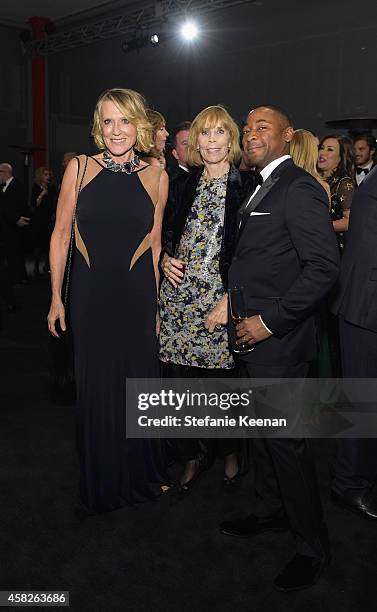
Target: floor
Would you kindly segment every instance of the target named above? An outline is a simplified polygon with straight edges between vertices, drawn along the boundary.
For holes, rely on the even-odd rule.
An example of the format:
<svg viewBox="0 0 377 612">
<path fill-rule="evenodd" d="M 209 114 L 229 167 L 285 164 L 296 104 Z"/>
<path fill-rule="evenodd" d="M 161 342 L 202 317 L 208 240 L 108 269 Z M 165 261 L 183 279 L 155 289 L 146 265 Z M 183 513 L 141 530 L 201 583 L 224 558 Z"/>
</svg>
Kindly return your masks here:
<svg viewBox="0 0 377 612">
<path fill-rule="evenodd" d="M 224 489 L 220 461 L 204 474 L 186 499 L 176 504 L 168 492 L 156 501 L 80 521 L 74 515 L 77 492 L 78 470 L 75 451 L 73 405 L 51 401 L 48 389 L 48 340 L 45 324 L 49 298 L 47 281 L 41 280 L 16 288 L 22 309 L 14 314 L 4 314 L 4 328 L 0 335 L 1 370 L 0 401 L 0 488 L 1 492 L 0 521 L 1 562 L 0 567 L 0 590 L 66 590 L 70 592 L 70 609 L 77 611 L 98 611 L 167 612 L 171 611 L 266 612 L 372 611 L 376 609 L 374 589 L 377 577 L 377 526 L 332 506 L 328 501 L 330 482 L 328 464 L 335 451 L 335 440 L 316 440 L 314 444 L 327 519 L 334 551 L 333 563 L 313 588 L 298 593 L 282 594 L 272 588 L 272 579 L 293 553 L 293 543 L 289 534 L 264 534 L 249 540 L 239 540 L 220 535 L 217 524 L 226 518 L 251 512 L 251 473 L 233 490 Z"/>
</svg>

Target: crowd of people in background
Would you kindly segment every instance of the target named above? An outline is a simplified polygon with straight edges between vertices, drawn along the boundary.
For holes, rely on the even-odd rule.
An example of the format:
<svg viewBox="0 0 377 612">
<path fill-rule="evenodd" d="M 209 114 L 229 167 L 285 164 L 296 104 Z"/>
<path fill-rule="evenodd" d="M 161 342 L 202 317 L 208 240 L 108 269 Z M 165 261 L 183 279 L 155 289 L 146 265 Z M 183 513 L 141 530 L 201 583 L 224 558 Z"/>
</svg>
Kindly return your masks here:
<svg viewBox="0 0 377 612">
<path fill-rule="evenodd" d="M 2 299 L 2 307 L 15 313 L 21 306 L 14 296 L 13 286 L 49 274 L 48 249 L 55 218 L 55 213 L 62 177 L 68 162 L 78 154 L 73 151 L 63 153 L 59 176 L 56 181 L 53 170 L 45 165 L 35 169 L 31 193 L 27 193 L 25 187 L 14 174 L 10 162 L 0 163 L 0 245 L 1 269 L 0 295 Z M 303 168 L 318 180 L 328 194 L 330 211 L 340 250 L 344 248 L 352 201 L 355 191 L 376 163 L 376 140 L 371 133 L 358 133 L 353 139 L 337 134 L 326 135 L 320 140 L 310 129 L 296 129 L 291 145 L 291 154 L 295 164 Z M 187 145 L 191 121 L 183 121 L 171 129 L 169 134 L 164 116 L 156 110 L 147 109 L 147 116 L 152 126 L 153 140 L 149 151 L 141 156 L 148 163 L 166 168 L 171 183 L 190 170 L 187 161 Z M 252 168 L 240 141 L 242 158 L 236 163 L 241 172 L 247 172 Z M 339 374 L 339 368 L 333 363 L 332 374 Z"/>
</svg>

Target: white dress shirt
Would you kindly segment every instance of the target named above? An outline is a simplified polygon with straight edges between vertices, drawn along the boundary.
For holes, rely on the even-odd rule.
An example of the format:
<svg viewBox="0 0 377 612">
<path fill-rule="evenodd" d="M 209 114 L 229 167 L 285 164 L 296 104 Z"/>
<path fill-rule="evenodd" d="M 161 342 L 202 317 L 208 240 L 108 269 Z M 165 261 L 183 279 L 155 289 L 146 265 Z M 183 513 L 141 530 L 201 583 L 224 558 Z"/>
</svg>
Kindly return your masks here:
<svg viewBox="0 0 377 612">
<path fill-rule="evenodd" d="M 260 173 L 262 177 L 264 182 L 280 164 L 288 159 L 292 159 L 290 155 L 284 155 L 269 163 L 266 167 L 261 170 Z M 254 191 L 251 195 L 247 204 L 246 209 L 249 205 L 261 187 L 262 186 L 258 184 Z M 261 323 L 266 330 L 271 334 L 273 333 L 265 324 L 261 316 L 258 315 Z"/>
<path fill-rule="evenodd" d="M 287 159 L 291 159 L 291 155 L 285 155 L 276 159 L 271 162 L 264 168 L 259 172 L 262 177 L 264 182 L 281 163 Z M 259 183 L 251 195 L 247 204 L 246 209 L 254 197 L 261 187 Z"/>
<path fill-rule="evenodd" d="M 2 190 L 4 193 L 7 189 L 9 185 L 12 181 L 14 177 L 13 176 L 8 179 L 7 180 L 2 186 Z"/>
<path fill-rule="evenodd" d="M 360 172 L 362 173 L 356 174 L 356 180 L 358 187 L 364 179 L 368 173 Z M 373 161 L 370 161 L 369 164 L 361 166 L 358 167 L 360 167 L 369 171 L 370 171 L 373 165 Z"/>
</svg>

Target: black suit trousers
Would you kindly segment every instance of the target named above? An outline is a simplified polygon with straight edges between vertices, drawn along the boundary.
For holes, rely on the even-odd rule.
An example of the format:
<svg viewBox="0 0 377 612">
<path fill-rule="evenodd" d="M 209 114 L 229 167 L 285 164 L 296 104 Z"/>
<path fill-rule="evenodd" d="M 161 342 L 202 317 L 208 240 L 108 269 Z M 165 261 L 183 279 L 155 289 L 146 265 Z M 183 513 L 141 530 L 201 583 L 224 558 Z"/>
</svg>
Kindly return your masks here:
<svg viewBox="0 0 377 612">
<path fill-rule="evenodd" d="M 297 552 L 320 559 L 329 553 L 329 544 L 327 530 L 323 517 L 323 513 L 317 480 L 314 458 L 307 440 L 288 438 L 282 439 L 270 438 L 260 439 L 254 438 L 252 442 L 255 474 L 255 505 L 252 513 L 259 517 L 266 517 L 274 515 L 287 517 L 296 540 Z M 306 378 L 309 366 L 306 362 L 293 366 L 272 366 L 242 362 L 240 375 L 244 377 L 257 378 Z"/>
<path fill-rule="evenodd" d="M 339 439 L 338 454 L 334 469 L 335 477 L 333 483 L 333 490 L 341 495 L 358 495 L 368 491 L 371 486 L 377 481 L 377 439 L 373 438 L 358 439 L 354 438 Z M 349 323 L 340 315 L 339 318 L 342 370 L 344 378 L 377 378 L 377 333 Z"/>
</svg>

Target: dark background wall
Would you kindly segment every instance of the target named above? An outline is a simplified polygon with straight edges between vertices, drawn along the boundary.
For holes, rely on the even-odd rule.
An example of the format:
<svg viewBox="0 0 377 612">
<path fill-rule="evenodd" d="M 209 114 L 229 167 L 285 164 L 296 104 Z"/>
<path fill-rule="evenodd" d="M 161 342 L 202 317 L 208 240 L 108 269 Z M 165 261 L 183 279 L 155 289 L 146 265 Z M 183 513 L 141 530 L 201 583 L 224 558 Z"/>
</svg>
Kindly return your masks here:
<svg viewBox="0 0 377 612">
<path fill-rule="evenodd" d="M 31 129 L 31 114 L 29 90 L 29 67 L 27 59 L 23 56 L 19 39 L 19 29 L 0 26 L 0 161 L 7 161 L 13 164 L 17 173 L 22 177 L 23 169 L 23 158 L 18 151 L 8 146 L 14 144 L 23 144 L 30 141 Z"/>
<path fill-rule="evenodd" d="M 200 21 L 202 32 L 196 43 L 188 47 L 177 36 L 165 43 L 125 54 L 120 47 L 124 37 L 48 56 L 50 162 L 56 166 L 63 151 L 72 149 L 90 151 L 92 146 L 89 138 L 91 117 L 96 98 L 106 87 L 119 86 L 134 88 L 145 95 L 149 103 L 165 115 L 170 126 L 178 121 L 192 117 L 204 106 L 220 102 L 226 105 L 236 119 L 240 120 L 253 105 L 266 101 L 284 106 L 293 116 L 296 127 L 307 127 L 321 134 L 326 133 L 325 120 L 355 115 L 374 116 L 376 112 L 377 86 L 375 67 L 377 52 L 377 6 L 374 1 L 366 0 L 361 7 L 357 2 L 334 0 L 313 2 L 265 0 L 262 5 L 245 5 L 212 13 Z M 27 81 L 27 67 L 20 53 L 17 31 L 11 30 L 1 39 L 0 48 L 12 46 L 12 60 L 4 66 L 1 58 L 1 70 L 17 74 L 4 104 L 9 104 L 1 118 L 2 152 L 5 143 L 26 137 L 29 118 L 27 96 L 21 88 Z"/>
</svg>

